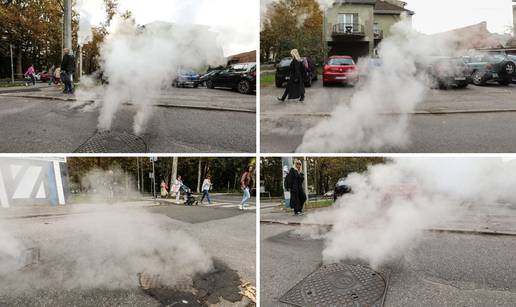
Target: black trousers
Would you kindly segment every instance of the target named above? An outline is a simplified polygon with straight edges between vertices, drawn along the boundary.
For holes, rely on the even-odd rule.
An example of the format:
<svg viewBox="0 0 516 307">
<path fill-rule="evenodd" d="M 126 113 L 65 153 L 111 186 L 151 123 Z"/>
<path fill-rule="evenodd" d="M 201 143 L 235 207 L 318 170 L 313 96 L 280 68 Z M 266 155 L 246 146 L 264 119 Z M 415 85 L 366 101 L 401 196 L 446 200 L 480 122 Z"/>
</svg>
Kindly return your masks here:
<svg viewBox="0 0 516 307">
<path fill-rule="evenodd" d="M 290 87 L 288 83 L 287 85 L 284 92 L 283 97 L 282 95 L 281 100 L 286 100 L 290 91 Z M 304 95 L 301 95 L 300 99 L 301 101 L 304 100 Z"/>
</svg>

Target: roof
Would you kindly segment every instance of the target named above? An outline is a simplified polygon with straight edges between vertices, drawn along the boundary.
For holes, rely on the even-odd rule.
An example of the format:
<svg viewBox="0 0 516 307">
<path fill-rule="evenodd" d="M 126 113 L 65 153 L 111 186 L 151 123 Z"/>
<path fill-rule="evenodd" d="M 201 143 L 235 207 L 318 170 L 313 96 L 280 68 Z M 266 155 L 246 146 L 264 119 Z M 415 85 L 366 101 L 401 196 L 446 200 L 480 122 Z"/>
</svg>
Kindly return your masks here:
<svg viewBox="0 0 516 307">
<path fill-rule="evenodd" d="M 413 16 L 414 12 L 404 8 L 405 7 L 398 6 L 383 0 L 377 0 L 374 7 L 374 13 L 377 14 L 393 14 L 398 15 L 404 12 L 408 13 L 409 14 Z"/>
<path fill-rule="evenodd" d="M 482 22 L 480 23 L 440 33 L 430 35 L 437 38 L 443 37 L 452 41 L 458 49 L 467 49 L 490 48 L 498 48 L 503 47 L 504 38 L 500 35 L 488 31 L 486 22 Z"/>
</svg>

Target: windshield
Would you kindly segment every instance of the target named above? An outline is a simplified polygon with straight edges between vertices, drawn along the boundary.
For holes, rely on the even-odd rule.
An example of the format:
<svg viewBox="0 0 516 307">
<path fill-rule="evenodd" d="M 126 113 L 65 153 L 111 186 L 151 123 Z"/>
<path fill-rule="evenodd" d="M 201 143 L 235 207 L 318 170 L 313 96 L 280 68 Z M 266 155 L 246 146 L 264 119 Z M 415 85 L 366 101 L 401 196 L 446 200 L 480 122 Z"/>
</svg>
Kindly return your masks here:
<svg viewBox="0 0 516 307">
<path fill-rule="evenodd" d="M 195 75 L 198 74 L 194 71 L 190 69 L 181 69 L 179 72 L 180 75 Z"/>
<path fill-rule="evenodd" d="M 347 185 L 346 180 L 346 178 L 340 178 L 337 183 L 336 185 L 338 186 L 342 186 Z"/>
<path fill-rule="evenodd" d="M 329 66 L 330 65 L 353 65 L 354 63 L 354 61 L 350 58 L 333 58 L 328 61 Z"/>
<path fill-rule="evenodd" d="M 282 59 L 278 65 L 280 67 L 285 67 L 290 65 L 292 61 L 292 59 L 290 58 L 284 58 L 286 59 Z"/>
</svg>

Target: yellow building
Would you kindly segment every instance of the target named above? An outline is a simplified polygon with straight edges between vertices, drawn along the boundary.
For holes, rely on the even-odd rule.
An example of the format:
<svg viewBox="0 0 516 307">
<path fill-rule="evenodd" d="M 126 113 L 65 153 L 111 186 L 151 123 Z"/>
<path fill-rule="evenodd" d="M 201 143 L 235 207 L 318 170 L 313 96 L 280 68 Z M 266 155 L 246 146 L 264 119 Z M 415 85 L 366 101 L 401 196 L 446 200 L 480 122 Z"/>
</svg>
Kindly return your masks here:
<svg viewBox="0 0 516 307">
<path fill-rule="evenodd" d="M 390 29 L 392 25 L 401 20 L 401 16 L 405 13 L 410 18 L 415 13 L 405 8 L 406 4 L 405 2 L 394 0 L 336 0 L 332 6 L 325 12 L 324 29 L 324 37 L 329 51 L 329 55 L 347 55 L 352 56 L 355 60 L 360 57 L 370 55 L 374 55 L 375 49 L 383 38 L 390 35 Z"/>
</svg>

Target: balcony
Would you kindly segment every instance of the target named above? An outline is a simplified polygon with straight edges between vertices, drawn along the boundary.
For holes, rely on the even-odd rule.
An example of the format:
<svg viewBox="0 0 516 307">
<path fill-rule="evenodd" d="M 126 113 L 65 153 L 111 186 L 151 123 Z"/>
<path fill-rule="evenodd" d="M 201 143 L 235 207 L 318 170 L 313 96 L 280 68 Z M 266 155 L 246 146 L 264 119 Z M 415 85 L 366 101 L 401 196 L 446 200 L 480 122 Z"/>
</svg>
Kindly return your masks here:
<svg viewBox="0 0 516 307">
<path fill-rule="evenodd" d="M 364 27 L 363 25 L 356 23 L 340 23 L 338 24 L 334 24 L 333 27 L 332 36 L 335 38 L 347 38 L 345 37 L 354 38 L 362 38 L 365 36 Z"/>
</svg>

